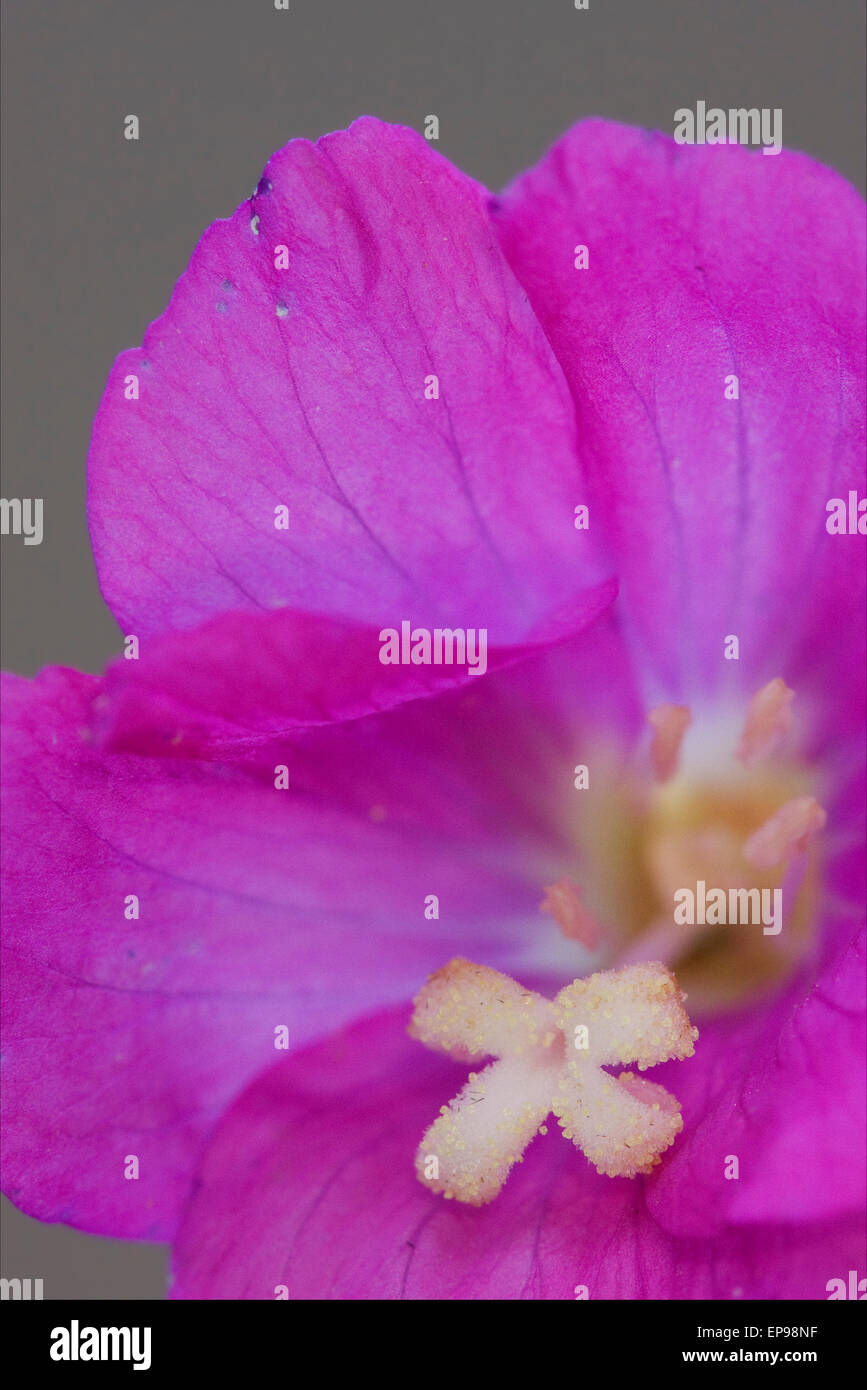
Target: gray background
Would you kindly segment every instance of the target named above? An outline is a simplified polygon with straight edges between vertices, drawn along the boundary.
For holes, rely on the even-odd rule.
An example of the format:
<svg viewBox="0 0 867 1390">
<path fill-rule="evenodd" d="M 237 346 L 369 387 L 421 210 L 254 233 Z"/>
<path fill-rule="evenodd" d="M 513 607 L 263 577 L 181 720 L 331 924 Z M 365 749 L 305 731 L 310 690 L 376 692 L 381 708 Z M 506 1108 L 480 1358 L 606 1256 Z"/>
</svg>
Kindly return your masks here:
<svg viewBox="0 0 867 1390">
<path fill-rule="evenodd" d="M 201 231 L 249 196 L 270 153 L 295 135 L 314 138 L 367 112 L 421 129 L 428 113 L 440 116 L 440 151 L 492 189 L 504 185 L 577 119 L 591 113 L 672 132 L 674 109 L 704 99 L 708 105 L 782 107 L 784 145 L 807 151 L 864 187 L 864 0 L 590 0 L 591 10 L 577 13 L 571 0 L 297 0 L 285 14 L 265 0 L 4 0 L 3 497 L 44 497 L 45 535 L 42 546 L 24 547 L 21 537 L 2 538 L 4 667 L 27 675 L 50 663 L 97 671 L 118 646 L 117 630 L 98 594 L 84 516 L 84 466 L 91 423 L 111 361 L 161 313 Z M 46 1297 L 161 1298 L 165 1285 L 165 1250 L 104 1240 L 31 1221 L 4 1203 L 2 1274 L 44 1278 Z M 123 140 L 123 117 L 132 112 L 141 118 L 141 140 Z"/>
</svg>

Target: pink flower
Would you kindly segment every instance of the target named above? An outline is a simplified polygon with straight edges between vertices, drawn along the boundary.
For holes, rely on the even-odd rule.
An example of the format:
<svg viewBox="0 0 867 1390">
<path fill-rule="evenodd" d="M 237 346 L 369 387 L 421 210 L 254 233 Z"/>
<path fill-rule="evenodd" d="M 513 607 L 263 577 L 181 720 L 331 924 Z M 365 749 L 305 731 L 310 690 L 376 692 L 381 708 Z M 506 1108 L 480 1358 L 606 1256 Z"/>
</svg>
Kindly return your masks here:
<svg viewBox="0 0 867 1390">
<path fill-rule="evenodd" d="M 58 669 L 6 685 L 5 1190 L 27 1213 L 110 1235 L 176 1241 L 174 1297 L 573 1298 L 816 1297 L 863 1260 L 863 1033 L 864 543 L 826 528 L 830 502 L 863 486 L 864 219 L 862 202 L 839 177 L 795 154 L 764 161 L 734 147 L 694 147 L 598 121 L 579 125 L 498 200 L 444 162 L 419 136 L 365 118 L 313 145 L 296 140 L 272 158 L 252 200 L 206 233 L 164 316 L 114 366 L 95 425 L 89 466 L 91 530 L 102 590 L 139 660 L 118 660 L 101 679 Z M 683 1129 L 649 1177 L 603 1177 L 549 1125 L 489 1204 L 475 1208 L 428 1192 L 413 1171 L 419 1141 L 468 1072 L 407 1036 L 411 996 L 455 955 L 508 974 L 549 996 L 592 971 L 658 959 L 675 970 L 701 1034 L 694 1055 L 653 1069 L 682 1105 Z M 487 667 L 382 664 L 380 631 L 412 626 L 487 631 Z M 678 922 L 671 902 L 697 886 L 782 891 L 782 928 Z"/>
</svg>

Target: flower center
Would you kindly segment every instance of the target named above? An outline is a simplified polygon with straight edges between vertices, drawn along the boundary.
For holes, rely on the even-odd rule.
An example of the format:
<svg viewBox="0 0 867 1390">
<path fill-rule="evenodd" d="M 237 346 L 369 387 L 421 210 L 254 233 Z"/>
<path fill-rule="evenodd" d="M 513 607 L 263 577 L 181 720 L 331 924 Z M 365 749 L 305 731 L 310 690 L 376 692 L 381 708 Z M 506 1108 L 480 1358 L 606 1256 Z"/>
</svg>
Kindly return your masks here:
<svg viewBox="0 0 867 1390">
<path fill-rule="evenodd" d="M 746 710 L 738 740 L 734 728 L 702 728 L 684 707 L 664 706 L 647 716 L 652 730 L 647 770 L 596 778 L 614 790 L 595 791 L 578 828 L 584 873 L 579 885 L 564 879 L 546 890 L 545 909 L 554 915 L 564 933 L 591 945 L 600 939 L 606 965 L 660 959 L 676 971 L 695 1008 L 729 1007 L 767 987 L 790 970 L 809 944 L 819 885 L 818 856 L 808 842 L 825 824 L 825 813 L 812 796 L 808 770 L 784 750 L 792 728 L 792 693 L 779 678 L 759 691 Z"/>
<path fill-rule="evenodd" d="M 416 1159 L 417 1176 L 432 1190 L 477 1206 L 492 1200 L 549 1114 L 604 1175 L 629 1177 L 650 1172 L 681 1129 L 679 1104 L 662 1087 L 626 1071 L 613 1076 L 607 1068 L 633 1060 L 641 1070 L 667 1059 L 689 1057 L 697 1034 L 682 1006 L 688 992 L 700 1009 L 733 1005 L 789 970 L 808 942 L 819 872 L 809 843 L 827 821 L 800 763 L 783 752 L 793 726 L 793 692 L 778 678 L 762 688 L 748 705 L 738 739 L 717 728 L 695 740 L 691 710 L 668 704 L 650 712 L 649 770 L 618 773 L 600 755 L 578 835 L 585 872 L 580 885 L 565 877 L 547 886 L 541 905 L 570 940 L 617 967 L 569 984 L 550 1001 L 485 966 L 457 959 L 430 977 L 417 998 L 409 1033 L 421 1042 L 465 1061 L 494 1056 L 482 1073 L 471 1072 L 466 1086 L 425 1132 Z"/>
</svg>

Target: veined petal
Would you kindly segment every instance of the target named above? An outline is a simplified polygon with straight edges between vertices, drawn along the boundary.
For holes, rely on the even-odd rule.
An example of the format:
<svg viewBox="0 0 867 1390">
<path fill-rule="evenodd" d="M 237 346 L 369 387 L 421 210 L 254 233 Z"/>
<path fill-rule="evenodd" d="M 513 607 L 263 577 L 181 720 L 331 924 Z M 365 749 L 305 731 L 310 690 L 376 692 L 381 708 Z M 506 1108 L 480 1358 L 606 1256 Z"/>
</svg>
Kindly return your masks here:
<svg viewBox="0 0 867 1390">
<path fill-rule="evenodd" d="M 117 1236 L 164 1239 L 170 1236 L 204 1135 L 233 1095 L 278 1053 L 374 1007 L 407 996 L 429 972 L 472 940 L 486 959 L 506 964 L 514 948 L 522 901 L 533 912 L 536 884 L 523 884 L 514 856 L 494 852 L 480 831 L 467 843 L 434 804 L 449 791 L 443 780 L 401 786 L 392 767 L 384 791 L 368 736 L 358 724 L 345 725 L 338 746 L 318 745 L 285 791 L 261 768 L 105 754 L 88 740 L 88 713 L 100 682 L 68 671 L 48 671 L 32 683 L 9 678 L 4 687 L 4 889 L 3 893 L 4 1183 L 8 1195 L 31 1215 Z M 140 1161 L 138 1181 L 123 1178 L 129 1155 Z M 329 764 L 346 778 L 340 790 L 327 787 Z M 426 912 L 427 894 L 437 894 L 438 912 Z M 394 800 L 401 791 L 413 817 Z"/>
<path fill-rule="evenodd" d="M 574 507 L 583 500 L 571 399 L 547 340 L 497 243 L 487 213 L 485 190 L 438 155 L 419 134 L 366 117 L 314 144 L 296 139 L 272 157 L 252 198 L 205 234 L 164 315 L 114 364 L 95 425 L 89 461 L 89 517 L 103 594 L 125 631 L 143 636 L 193 625 L 223 610 L 290 606 L 384 626 L 387 617 L 468 627 L 486 625 L 497 643 L 517 642 L 603 577 L 590 556 L 591 537 L 574 529 Z"/>
<path fill-rule="evenodd" d="M 827 1280 L 857 1264 L 863 1233 L 860 1221 L 846 1220 L 733 1226 L 709 1240 L 678 1238 L 664 1230 L 645 1207 L 645 1179 L 612 1179 L 598 1175 L 555 1128 L 535 1139 L 496 1201 L 482 1209 L 448 1202 L 424 1189 L 413 1172 L 413 1154 L 439 1098 L 452 1087 L 459 1069 L 414 1045 L 405 1035 L 408 1008 L 371 1018 L 270 1068 L 241 1096 L 222 1121 L 205 1155 L 174 1251 L 175 1299 L 480 1300 L 567 1299 L 824 1298 Z"/>
<path fill-rule="evenodd" d="M 850 701 L 863 673 L 863 536 L 827 534 L 827 502 L 863 490 L 865 269 L 863 201 L 842 177 L 788 150 L 766 159 L 734 146 L 679 146 L 664 136 L 595 120 L 578 124 L 495 202 L 492 215 L 509 262 L 525 287 L 566 374 L 576 407 L 581 457 L 590 474 L 591 512 L 620 579 L 622 609 L 655 702 L 717 688 L 726 678 L 752 689 L 781 671 L 802 692 L 812 671 L 817 691 L 828 677 L 827 656 L 837 654 L 835 681 Z M 723 660 L 723 640 L 732 633 L 740 640 L 741 665 Z M 589 267 L 575 269 L 577 245 L 589 249 Z"/>
<path fill-rule="evenodd" d="M 217 758 L 228 761 L 250 757 L 298 731 L 391 710 L 405 702 L 465 686 L 470 693 L 478 680 L 498 668 L 544 655 L 544 646 L 488 647 L 487 631 L 442 635 L 438 655 L 447 659 L 438 664 L 382 663 L 382 629 L 332 617 L 309 615 L 285 609 L 270 614 L 226 613 L 190 630 L 143 642 L 136 661 L 118 660 L 108 669 L 97 712 L 97 732 L 108 748 L 152 755 Z M 576 600 L 569 617 L 570 631 L 576 633 L 600 614 L 613 598 L 613 585 L 605 584 Z M 400 638 L 405 658 L 413 646 L 398 626 L 391 630 Z"/>
<path fill-rule="evenodd" d="M 805 971 L 778 1000 L 731 1018 L 704 1022 L 694 1065 L 670 1076 L 683 1107 L 684 1133 L 648 1190 L 648 1208 L 664 1228 L 679 1235 L 701 1237 L 717 1234 L 727 1223 L 856 1221 L 863 1208 L 863 1163 L 865 1116 L 864 926 L 854 928 L 850 918 L 848 943 L 810 979 Z"/>
</svg>

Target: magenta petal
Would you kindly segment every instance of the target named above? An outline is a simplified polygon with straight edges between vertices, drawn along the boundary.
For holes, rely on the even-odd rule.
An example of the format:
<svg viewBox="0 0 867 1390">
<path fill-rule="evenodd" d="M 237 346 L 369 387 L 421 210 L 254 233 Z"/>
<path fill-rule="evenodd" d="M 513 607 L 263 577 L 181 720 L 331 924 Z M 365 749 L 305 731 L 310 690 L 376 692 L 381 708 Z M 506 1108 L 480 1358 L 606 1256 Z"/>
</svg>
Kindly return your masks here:
<svg viewBox="0 0 867 1390">
<path fill-rule="evenodd" d="M 574 763 L 582 748 L 627 749 L 643 729 L 643 712 L 617 626 L 607 614 L 572 640 L 546 646 L 482 677 L 465 676 L 458 686 L 444 683 L 435 698 L 409 698 L 391 708 L 336 723 L 294 723 L 316 713 L 311 701 L 315 680 L 291 663 L 281 666 L 282 638 L 298 627 L 291 613 L 262 619 L 224 616 L 188 634 L 190 663 L 185 667 L 182 636 L 159 640 L 140 662 L 118 662 L 94 703 L 96 723 L 112 750 L 239 763 L 269 783 L 275 766 L 286 766 L 292 794 L 303 807 L 334 815 L 335 834 L 355 819 L 380 823 L 378 846 L 393 844 L 408 856 L 398 879 L 415 882 L 418 900 L 440 888 L 435 864 L 447 857 L 450 883 L 462 890 L 443 904 L 443 914 L 459 918 L 465 951 L 515 950 L 513 957 L 550 970 L 575 967 L 575 946 L 539 908 L 543 885 L 576 868 Z M 354 670 L 356 653 L 343 653 L 320 675 L 324 701 L 345 694 L 340 678 L 344 660 Z M 412 669 L 392 671 L 396 695 L 412 693 Z M 322 644 L 309 657 L 321 663 L 337 624 L 325 619 Z M 503 903 L 487 882 L 489 873 L 509 887 L 509 900 Z M 431 668 L 422 668 L 418 680 L 432 681 Z M 233 692 L 234 667 L 245 674 Z M 487 921 L 496 932 L 474 935 Z M 592 718 L 581 707 L 599 705 Z M 227 698 L 210 698 L 224 686 Z M 394 929 L 412 929 L 413 918 Z M 293 870 L 305 878 L 304 861 Z M 211 651 L 208 636 L 220 639 Z M 387 858 L 381 872 L 393 871 Z"/>
<path fill-rule="evenodd" d="M 4 970 L 4 1181 L 8 1195 L 31 1214 L 122 1237 L 169 1237 L 203 1137 L 231 1096 L 275 1057 L 275 1027 L 286 1026 L 290 1047 L 379 1005 L 407 997 L 445 958 L 476 947 L 485 959 L 507 963 L 521 921 L 535 908 L 539 885 L 521 878 L 527 863 L 505 843 L 498 854 L 479 813 L 484 797 L 465 812 L 476 833 L 450 829 L 451 776 L 438 758 L 439 780 L 427 789 L 418 776 L 401 785 L 395 766 L 379 777 L 384 745 L 365 734 L 362 721 L 343 726 L 339 743 L 318 742 L 299 765 L 310 786 L 278 792 L 272 775 L 257 768 L 103 754 L 88 741 L 89 706 L 100 686 L 93 678 L 56 670 L 31 683 L 11 678 L 4 683 Z M 140 1158 L 141 1180 L 124 1180 L 125 1156 Z M 425 918 L 425 895 L 440 896 L 441 918 Z M 126 917 L 129 895 L 139 898 L 139 918 Z M 382 817 L 370 814 L 386 786 Z"/>
<path fill-rule="evenodd" d="M 466 1070 L 421 1050 L 404 1033 L 409 1009 L 371 1018 L 270 1068 L 254 1082 L 223 1119 L 202 1164 L 175 1248 L 174 1299 L 274 1299 L 283 1285 L 292 1299 L 573 1299 L 582 1284 L 592 1299 L 823 1298 L 827 1280 L 857 1264 L 862 1236 L 858 1223 L 772 1224 L 727 1229 L 711 1240 L 682 1239 L 667 1234 L 647 1211 L 643 1180 L 601 1178 L 552 1123 L 547 1135 L 535 1139 L 501 1195 L 488 1208 L 467 1208 L 428 1193 L 415 1178 L 412 1160 L 422 1132 L 464 1081 Z"/>
<path fill-rule="evenodd" d="M 408 701 L 463 685 L 471 687 L 488 672 L 542 652 L 531 647 L 480 648 L 480 634 L 472 634 L 472 665 L 382 664 L 379 630 L 344 620 L 283 610 L 270 614 L 225 613 L 190 631 L 171 634 L 143 645 L 138 661 L 117 660 L 109 670 L 99 702 L 97 730 L 108 748 L 152 755 L 234 758 L 248 756 L 298 730 L 385 711 Z M 576 600 L 569 615 L 569 628 L 575 632 L 597 617 L 613 598 L 614 585 L 604 584 Z"/>
<path fill-rule="evenodd" d="M 816 645 L 827 649 L 828 624 L 847 620 L 838 644 L 857 671 L 861 637 L 848 616 L 864 589 L 863 538 L 827 534 L 827 500 L 864 489 L 864 204 L 843 178 L 789 151 L 764 159 L 735 146 L 676 146 L 670 138 L 595 120 L 574 127 L 495 204 L 494 221 L 511 266 L 525 287 L 569 381 L 579 422 L 581 454 L 590 479 L 591 522 L 609 545 L 624 608 L 643 663 L 668 690 L 687 693 L 716 684 L 725 670 L 721 647 L 727 633 L 739 636 L 742 654 L 751 656 L 751 679 L 815 665 Z M 574 247 L 589 248 L 589 269 L 574 268 Z M 725 399 L 729 376 L 738 377 L 739 399 Z"/>
<path fill-rule="evenodd" d="M 806 986 L 802 978 L 771 1006 L 702 1025 L 693 1067 L 665 1070 L 683 1105 L 684 1135 L 648 1188 L 648 1207 L 661 1226 L 679 1235 L 713 1235 L 729 1221 L 744 1223 L 851 1220 L 864 1209 L 865 1080 L 864 928 L 854 931 L 849 921 L 849 944 Z M 725 1177 L 732 1157 L 738 1160 L 738 1178 Z"/>
<path fill-rule="evenodd" d="M 867 1032 L 865 1028 L 865 933 L 862 925 L 847 950 L 834 961 L 783 1020 L 773 1049 L 756 1058 L 755 1089 L 765 1096 L 760 1115 L 751 1115 L 761 1134 L 751 1171 L 734 1191 L 731 1213 L 738 1221 L 835 1217 L 864 1210 L 864 1138 L 867 1131 Z M 743 1101 L 749 1114 L 749 1099 Z"/>
<path fill-rule="evenodd" d="M 389 626 L 406 617 L 430 627 L 436 618 L 464 627 L 487 625 L 497 642 L 520 641 L 546 614 L 563 609 L 597 574 L 589 559 L 587 535 L 574 531 L 573 509 L 583 498 L 570 396 L 551 348 L 492 234 L 485 191 L 434 152 L 418 133 L 365 118 L 315 144 L 296 139 L 272 157 L 253 197 L 205 234 L 163 317 L 114 365 L 96 422 L 89 462 L 89 516 L 103 593 L 125 631 L 141 636 L 192 625 L 223 610 L 292 606 Z M 277 507 L 288 507 L 288 529 L 274 529 Z"/>
</svg>

